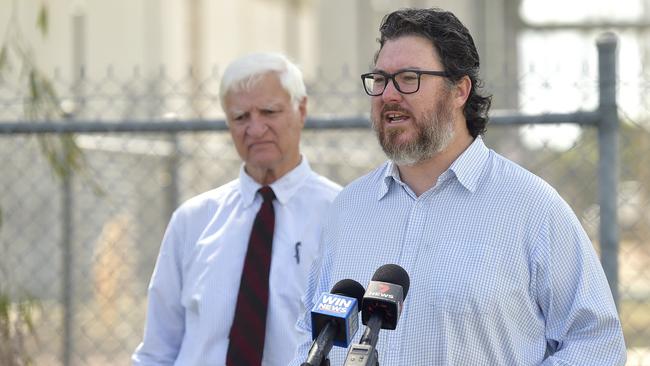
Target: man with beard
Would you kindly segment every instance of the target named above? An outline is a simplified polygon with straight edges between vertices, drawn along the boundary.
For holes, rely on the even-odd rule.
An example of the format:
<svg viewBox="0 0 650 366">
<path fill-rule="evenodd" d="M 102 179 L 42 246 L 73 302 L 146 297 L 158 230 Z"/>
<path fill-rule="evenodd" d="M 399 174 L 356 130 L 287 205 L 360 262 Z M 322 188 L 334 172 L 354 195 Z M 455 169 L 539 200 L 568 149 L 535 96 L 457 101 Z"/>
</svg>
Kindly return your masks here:
<svg viewBox="0 0 650 366">
<path fill-rule="evenodd" d="M 381 332 L 377 346 L 380 365 L 623 365 L 627 356 L 621 326 L 608 284 L 596 253 L 574 213 L 553 188 L 539 178 L 486 147 L 481 137 L 485 130 L 491 98 L 480 94 L 479 57 L 470 33 L 453 14 L 437 9 L 404 9 L 387 15 L 380 26 L 380 46 L 373 71 L 362 75 L 365 92 L 371 96 L 372 125 L 389 161 L 345 188 L 335 200 L 325 224 L 320 262 L 310 277 L 306 299 L 308 308 L 339 279 L 350 278 L 367 284 L 376 269 L 387 263 L 397 263 L 409 273 L 411 286 L 396 330 Z M 292 364 L 298 366 L 309 348 L 309 339 L 304 339 Z M 347 350 L 335 348 L 330 355 L 333 364 L 343 364 Z M 298 327 L 310 332 L 308 314 L 298 322 Z"/>
</svg>

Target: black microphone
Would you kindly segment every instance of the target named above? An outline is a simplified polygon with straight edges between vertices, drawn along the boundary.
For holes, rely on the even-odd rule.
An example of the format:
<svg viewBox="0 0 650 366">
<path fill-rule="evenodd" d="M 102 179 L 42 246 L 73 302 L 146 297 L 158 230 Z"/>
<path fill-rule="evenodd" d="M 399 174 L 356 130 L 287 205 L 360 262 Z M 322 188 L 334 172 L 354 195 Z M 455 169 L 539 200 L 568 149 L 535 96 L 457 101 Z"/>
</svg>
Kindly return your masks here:
<svg viewBox="0 0 650 366">
<path fill-rule="evenodd" d="M 344 279 L 335 284 L 330 293 L 323 293 L 319 301 L 314 306 L 311 311 L 312 331 L 313 340 L 307 359 L 301 366 L 313 366 L 330 365 L 327 356 L 333 345 L 347 348 L 358 329 L 358 314 L 365 290 L 362 285 L 352 279 Z"/>
<path fill-rule="evenodd" d="M 386 264 L 377 269 L 369 284 L 362 301 L 362 321 L 366 328 L 358 344 L 351 345 L 344 366 L 373 366 L 378 365 L 378 359 L 376 346 L 380 329 L 394 330 L 401 314 L 404 300 L 409 290 L 410 282 L 408 274 L 401 266 L 394 264 Z"/>
</svg>

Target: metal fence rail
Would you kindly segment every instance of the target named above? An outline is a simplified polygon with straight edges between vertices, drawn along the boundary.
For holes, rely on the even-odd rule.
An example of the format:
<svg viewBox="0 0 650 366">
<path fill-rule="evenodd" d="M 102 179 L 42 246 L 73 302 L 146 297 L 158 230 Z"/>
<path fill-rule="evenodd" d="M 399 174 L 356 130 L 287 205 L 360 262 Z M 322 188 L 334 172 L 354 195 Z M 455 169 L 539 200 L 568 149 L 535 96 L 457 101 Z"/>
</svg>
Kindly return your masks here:
<svg viewBox="0 0 650 366">
<path fill-rule="evenodd" d="M 78 113 L 65 115 L 61 120 L 26 118 L 17 123 L 0 112 L 0 189 L 0 243 L 3 255 L 0 259 L 0 291 L 8 291 L 18 298 L 27 293 L 39 298 L 43 310 L 36 315 L 44 325 L 34 350 L 35 364 L 90 365 L 123 364 L 140 339 L 144 316 L 146 287 L 166 222 L 172 210 L 184 199 L 235 178 L 239 164 L 222 119 L 178 116 L 104 119 L 91 115 L 91 95 L 72 95 L 80 107 Z M 625 328 L 627 344 L 640 363 L 650 363 L 643 350 L 650 347 L 650 287 L 642 283 L 650 281 L 648 240 L 650 221 L 627 213 L 632 205 L 643 210 L 650 206 L 643 160 L 636 166 L 627 164 L 629 144 L 646 144 L 650 152 L 650 134 L 642 124 L 628 125 L 621 131 L 617 106 L 616 38 L 610 35 L 599 39 L 598 105 L 595 110 L 529 115 L 513 112 L 494 112 L 486 139 L 487 144 L 549 181 L 570 202 L 598 249 Z M 303 139 L 303 151 L 317 171 L 344 184 L 369 170 L 384 159 L 369 130 L 367 117 L 334 115 L 322 116 L 316 113 L 309 117 Z M 581 125 L 581 136 L 568 151 L 537 150 L 521 145 L 519 136 L 524 126 L 559 123 Z M 625 207 L 626 225 L 621 237 L 618 210 Z M 158 87 L 154 97 L 174 105 Z M 52 173 L 52 162 L 69 162 L 59 170 Z M 630 277 L 642 278 L 639 284 Z M 624 183 L 619 193 L 619 181 Z"/>
</svg>

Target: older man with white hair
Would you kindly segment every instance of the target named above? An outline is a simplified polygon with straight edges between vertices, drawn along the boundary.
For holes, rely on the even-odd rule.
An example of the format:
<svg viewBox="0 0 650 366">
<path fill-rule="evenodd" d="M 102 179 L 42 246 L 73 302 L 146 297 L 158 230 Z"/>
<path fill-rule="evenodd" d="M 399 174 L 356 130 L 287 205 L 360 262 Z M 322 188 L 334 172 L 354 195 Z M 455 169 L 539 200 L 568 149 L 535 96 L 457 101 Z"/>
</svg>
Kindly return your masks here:
<svg viewBox="0 0 650 366">
<path fill-rule="evenodd" d="M 258 53 L 237 59 L 226 68 L 221 82 L 220 97 L 234 145 L 243 162 L 238 179 L 188 200 L 175 211 L 166 230 L 149 288 L 147 316 L 143 341 L 132 356 L 133 365 L 286 365 L 293 355 L 300 335 L 294 325 L 299 315 L 305 311 L 301 301 L 310 267 L 318 252 L 322 217 L 342 187 L 312 171 L 305 156 L 300 153 L 299 144 L 307 113 L 307 97 L 301 71 L 282 54 Z"/>
</svg>

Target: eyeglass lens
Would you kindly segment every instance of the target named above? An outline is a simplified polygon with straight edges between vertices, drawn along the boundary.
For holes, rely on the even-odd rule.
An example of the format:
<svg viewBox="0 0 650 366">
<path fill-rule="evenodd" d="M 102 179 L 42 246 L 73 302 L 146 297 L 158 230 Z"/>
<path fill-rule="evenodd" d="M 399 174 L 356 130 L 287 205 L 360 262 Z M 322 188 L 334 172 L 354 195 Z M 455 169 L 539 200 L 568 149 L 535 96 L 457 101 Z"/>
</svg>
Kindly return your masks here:
<svg viewBox="0 0 650 366">
<path fill-rule="evenodd" d="M 413 93 L 417 91 L 419 86 L 419 74 L 411 71 L 403 71 L 390 75 L 386 75 L 379 73 L 372 73 L 364 78 L 364 82 L 366 90 L 369 94 L 376 95 L 382 94 L 387 84 L 389 79 L 393 79 L 394 84 L 397 90 L 403 93 Z"/>
</svg>

